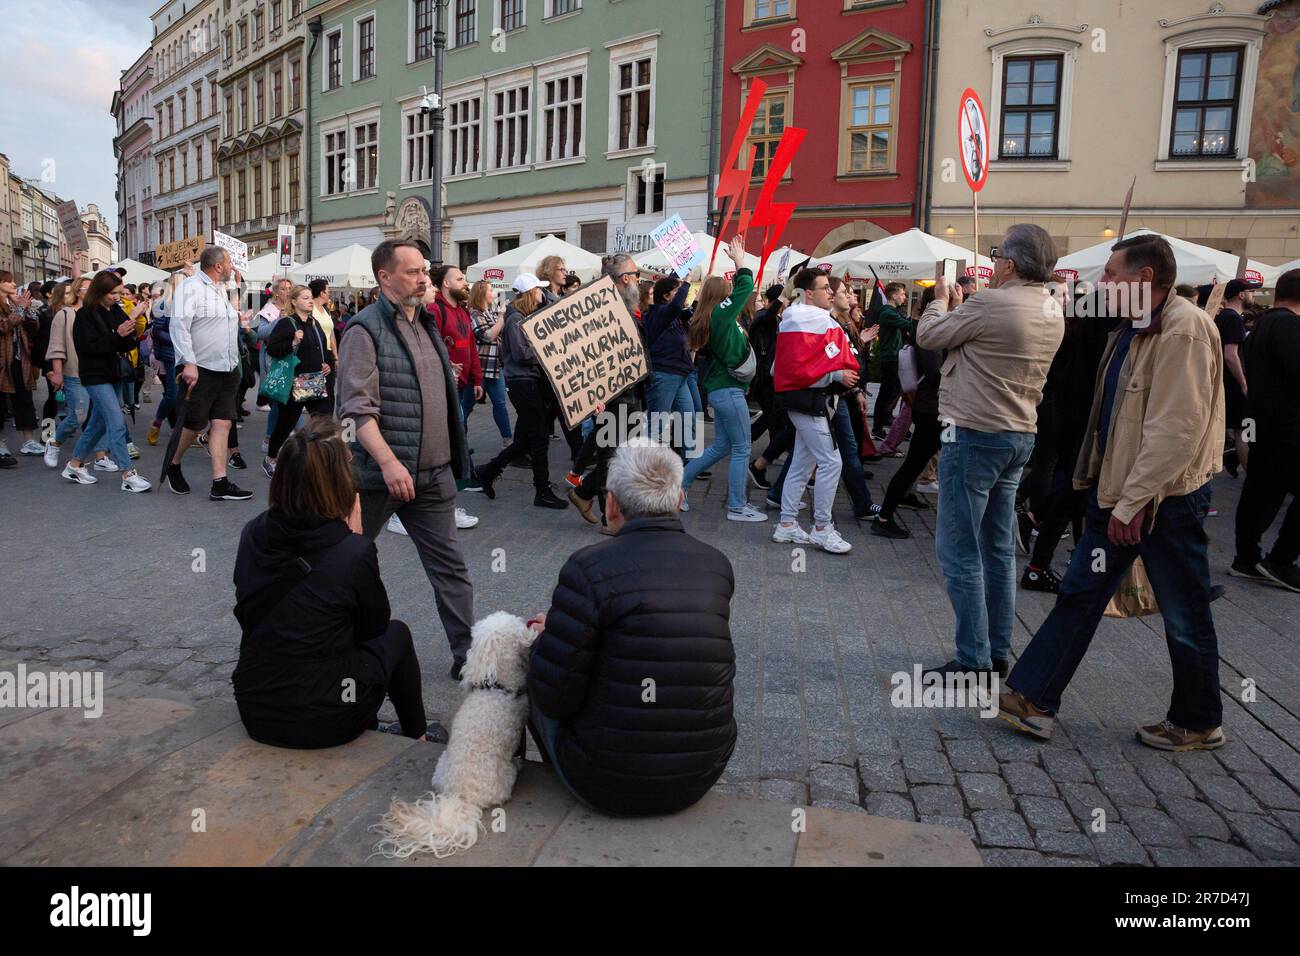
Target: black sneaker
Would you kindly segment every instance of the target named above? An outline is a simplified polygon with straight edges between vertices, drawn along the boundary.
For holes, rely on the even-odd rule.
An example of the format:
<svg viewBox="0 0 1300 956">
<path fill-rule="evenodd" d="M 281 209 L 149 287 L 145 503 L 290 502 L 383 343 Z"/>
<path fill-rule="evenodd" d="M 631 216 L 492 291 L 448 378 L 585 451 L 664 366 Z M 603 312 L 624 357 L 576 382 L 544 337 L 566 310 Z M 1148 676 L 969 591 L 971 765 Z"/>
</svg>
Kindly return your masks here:
<svg viewBox="0 0 1300 956">
<path fill-rule="evenodd" d="M 544 489 L 536 492 L 534 503 L 535 506 L 559 510 L 567 508 L 569 504 L 566 500 L 560 498 L 555 495 L 553 490 L 549 486 Z"/>
<path fill-rule="evenodd" d="M 705 479 L 710 478 L 713 476 L 711 471 L 705 470 L 698 473 L 697 478 L 701 479 Z"/>
<path fill-rule="evenodd" d="M 1050 568 L 1041 570 L 1027 566 L 1022 576 L 1021 587 L 1028 590 L 1055 594 L 1059 592 L 1061 580 Z"/>
<path fill-rule="evenodd" d="M 253 497 L 252 492 L 241 488 L 224 477 L 213 481 L 210 493 L 210 500 L 247 500 Z"/>
<path fill-rule="evenodd" d="M 1010 669 L 1010 665 L 1009 660 L 1003 659 L 997 659 L 995 658 L 991 660 L 993 671 L 998 674 L 999 678 L 1005 680 L 1009 673 Z"/>
<path fill-rule="evenodd" d="M 925 500 L 918 496 L 915 492 L 909 491 L 900 501 L 900 506 L 919 511 L 929 510 L 930 506 Z"/>
<path fill-rule="evenodd" d="M 881 505 L 877 503 L 873 503 L 866 508 L 865 512 L 855 512 L 854 517 L 858 520 L 870 520 L 874 519 L 881 514 Z"/>
<path fill-rule="evenodd" d="M 877 516 L 871 521 L 870 529 L 873 534 L 899 540 L 910 538 L 910 531 L 898 522 L 895 517 L 886 518 L 882 516 Z"/>
<path fill-rule="evenodd" d="M 1294 592 L 1300 593 L 1300 568 L 1295 564 L 1285 564 L 1265 558 L 1256 565 L 1257 570 L 1261 572 L 1269 581 Z"/>
<path fill-rule="evenodd" d="M 463 669 L 465 665 L 465 660 L 459 659 L 454 659 L 448 676 L 454 681 L 460 682 Z"/>
<path fill-rule="evenodd" d="M 770 482 L 767 476 L 767 469 L 759 469 L 751 462 L 749 466 L 749 472 L 754 483 L 759 489 L 768 490 L 770 487 Z"/>
<path fill-rule="evenodd" d="M 237 450 L 229 456 L 228 462 L 229 466 L 239 470 L 247 470 L 247 465 L 241 454 Z"/>
<path fill-rule="evenodd" d="M 937 674 L 941 679 L 950 674 L 972 674 L 989 673 L 993 672 L 993 668 L 984 669 L 978 668 L 969 668 L 962 665 L 954 659 L 940 666 L 928 668 L 923 671 L 922 677 L 932 674 Z"/>
<path fill-rule="evenodd" d="M 499 476 L 499 472 L 486 466 L 477 470 L 478 491 L 482 493 L 489 499 L 495 499 L 496 495 L 494 487 L 494 483 Z"/>
<path fill-rule="evenodd" d="M 179 495 L 186 495 L 190 494 L 190 487 L 183 475 L 181 466 L 177 464 L 172 464 L 167 469 L 164 482 L 171 491 Z"/>
<path fill-rule="evenodd" d="M 265 456 L 262 462 L 262 469 L 265 475 L 269 478 L 273 478 L 275 470 L 275 463 Z"/>
<path fill-rule="evenodd" d="M 0 452 L 0 467 L 5 469 L 17 467 L 17 460 L 7 449 Z"/>
<path fill-rule="evenodd" d="M 1262 562 L 1251 564 L 1239 557 L 1235 557 L 1227 572 L 1229 576 L 1248 579 L 1264 583 L 1273 583 L 1271 578 L 1259 568 Z"/>
<path fill-rule="evenodd" d="M 208 448 L 208 438 L 206 432 L 202 432 L 196 436 L 195 442 L 205 453 L 210 455 Z"/>
</svg>

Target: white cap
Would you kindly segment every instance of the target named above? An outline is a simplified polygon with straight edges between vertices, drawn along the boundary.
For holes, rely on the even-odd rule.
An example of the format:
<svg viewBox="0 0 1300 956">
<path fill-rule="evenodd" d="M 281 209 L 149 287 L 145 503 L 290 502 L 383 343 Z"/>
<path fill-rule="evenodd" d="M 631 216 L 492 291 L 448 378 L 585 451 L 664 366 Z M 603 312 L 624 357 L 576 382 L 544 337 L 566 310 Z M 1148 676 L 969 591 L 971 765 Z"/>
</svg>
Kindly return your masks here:
<svg viewBox="0 0 1300 956">
<path fill-rule="evenodd" d="M 517 293 L 522 294 L 547 285 L 531 273 L 523 272 L 518 275 L 512 286 L 513 290 Z"/>
</svg>

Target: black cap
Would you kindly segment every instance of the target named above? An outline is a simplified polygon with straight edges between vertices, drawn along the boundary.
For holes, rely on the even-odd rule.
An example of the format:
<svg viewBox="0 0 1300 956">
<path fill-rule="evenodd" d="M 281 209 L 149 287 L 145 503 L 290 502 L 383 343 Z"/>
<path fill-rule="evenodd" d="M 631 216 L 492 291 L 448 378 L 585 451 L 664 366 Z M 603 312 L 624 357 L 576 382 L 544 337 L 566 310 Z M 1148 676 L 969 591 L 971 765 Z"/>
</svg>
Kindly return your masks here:
<svg viewBox="0 0 1300 956">
<path fill-rule="evenodd" d="M 765 292 L 765 297 L 769 303 L 774 303 L 779 300 L 784 290 L 783 284 L 772 284 Z"/>
<path fill-rule="evenodd" d="M 1258 281 L 1238 278 L 1234 278 L 1227 283 L 1225 290 L 1225 300 L 1230 300 L 1235 298 L 1240 295 L 1243 291 L 1262 288 L 1262 284 Z"/>
</svg>

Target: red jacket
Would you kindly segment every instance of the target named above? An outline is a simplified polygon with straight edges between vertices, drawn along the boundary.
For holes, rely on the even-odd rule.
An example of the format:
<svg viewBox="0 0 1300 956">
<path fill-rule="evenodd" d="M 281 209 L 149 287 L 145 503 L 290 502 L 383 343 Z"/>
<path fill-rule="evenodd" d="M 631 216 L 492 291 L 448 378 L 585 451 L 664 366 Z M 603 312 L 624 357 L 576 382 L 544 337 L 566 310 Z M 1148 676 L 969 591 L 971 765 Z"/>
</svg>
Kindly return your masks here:
<svg viewBox="0 0 1300 956">
<path fill-rule="evenodd" d="M 462 366 L 457 382 L 458 389 L 468 385 L 478 387 L 482 385 L 482 371 L 471 316 L 463 306 L 449 302 L 439 293 L 428 309 L 433 316 L 447 350 L 451 362 Z"/>
</svg>

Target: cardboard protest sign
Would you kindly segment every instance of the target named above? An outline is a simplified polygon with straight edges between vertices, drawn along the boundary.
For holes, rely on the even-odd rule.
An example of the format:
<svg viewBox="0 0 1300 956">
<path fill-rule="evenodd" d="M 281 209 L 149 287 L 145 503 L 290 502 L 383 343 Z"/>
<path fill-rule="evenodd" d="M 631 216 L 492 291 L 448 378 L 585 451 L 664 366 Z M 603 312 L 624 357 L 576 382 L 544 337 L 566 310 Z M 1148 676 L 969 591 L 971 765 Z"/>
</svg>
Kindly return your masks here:
<svg viewBox="0 0 1300 956">
<path fill-rule="evenodd" d="M 194 236 L 172 242 L 158 244 L 156 251 L 157 267 L 163 269 L 173 269 L 194 262 L 198 261 L 205 247 L 204 239 L 200 236 Z"/>
<path fill-rule="evenodd" d="M 522 328 L 558 398 L 566 426 L 572 429 L 593 413 L 597 404 L 606 404 L 641 381 L 648 373 L 648 362 L 639 329 L 610 278 L 606 277 L 523 319 Z"/>
<path fill-rule="evenodd" d="M 214 231 L 213 236 L 214 244 L 226 250 L 229 254 L 234 268 L 242 273 L 248 269 L 248 248 L 246 243 L 219 231 Z"/>
<path fill-rule="evenodd" d="M 59 217 L 61 228 L 72 252 L 89 252 L 89 247 L 87 235 L 79 214 L 77 204 L 73 201 L 65 201 L 56 207 L 56 213 Z"/>
<path fill-rule="evenodd" d="M 685 279 L 692 270 L 703 263 L 705 255 L 679 214 L 674 215 L 649 234 L 657 246 L 664 254 L 671 269 L 681 278 Z"/>
</svg>

